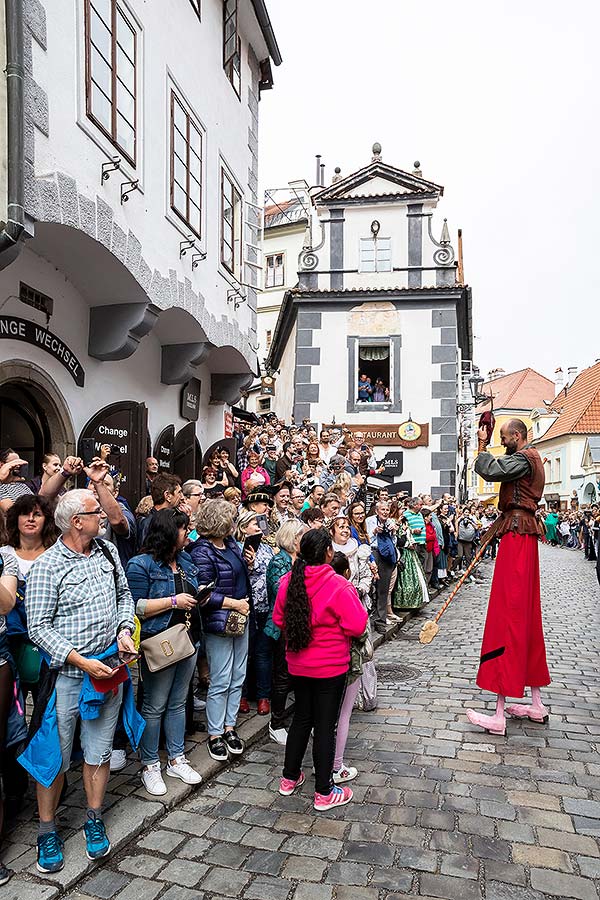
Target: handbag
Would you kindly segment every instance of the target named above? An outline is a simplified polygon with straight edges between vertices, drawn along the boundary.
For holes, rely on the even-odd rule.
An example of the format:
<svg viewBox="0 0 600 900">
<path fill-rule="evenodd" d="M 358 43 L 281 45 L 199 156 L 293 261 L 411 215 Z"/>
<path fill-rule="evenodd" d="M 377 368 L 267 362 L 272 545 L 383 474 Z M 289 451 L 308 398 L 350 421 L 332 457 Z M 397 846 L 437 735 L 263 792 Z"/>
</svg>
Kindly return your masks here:
<svg viewBox="0 0 600 900">
<path fill-rule="evenodd" d="M 186 622 L 171 626 L 158 634 L 145 639 L 140 644 L 140 649 L 143 653 L 149 672 L 159 671 L 190 657 L 197 651 L 189 635 L 191 619 L 190 615 L 186 613 Z"/>
<path fill-rule="evenodd" d="M 237 637 L 242 636 L 245 632 L 248 616 L 234 610 L 229 610 L 223 633 L 223 635 L 231 637 Z"/>
</svg>

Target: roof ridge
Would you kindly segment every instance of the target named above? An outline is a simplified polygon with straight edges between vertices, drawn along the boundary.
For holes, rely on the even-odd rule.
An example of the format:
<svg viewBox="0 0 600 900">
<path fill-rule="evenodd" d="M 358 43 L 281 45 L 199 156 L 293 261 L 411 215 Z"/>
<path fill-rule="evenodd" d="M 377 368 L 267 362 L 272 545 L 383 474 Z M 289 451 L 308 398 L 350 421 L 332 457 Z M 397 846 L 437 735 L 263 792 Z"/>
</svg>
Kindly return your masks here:
<svg viewBox="0 0 600 900">
<path fill-rule="evenodd" d="M 523 383 L 527 375 L 528 369 L 524 369 L 512 374 L 517 374 L 521 373 L 521 377 L 514 386 L 512 390 L 506 398 L 506 403 L 508 403 L 515 395 L 517 391 Z"/>
</svg>

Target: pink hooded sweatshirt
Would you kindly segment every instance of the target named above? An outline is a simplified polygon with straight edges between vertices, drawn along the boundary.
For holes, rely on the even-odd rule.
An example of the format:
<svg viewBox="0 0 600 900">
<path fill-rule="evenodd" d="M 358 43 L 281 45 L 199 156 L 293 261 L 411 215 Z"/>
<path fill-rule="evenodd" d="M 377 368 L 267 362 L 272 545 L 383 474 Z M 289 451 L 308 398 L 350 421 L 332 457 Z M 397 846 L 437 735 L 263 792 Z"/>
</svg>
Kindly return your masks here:
<svg viewBox="0 0 600 900">
<path fill-rule="evenodd" d="M 290 675 L 318 678 L 328 678 L 343 674 L 348 670 L 350 658 L 350 638 L 362 636 L 368 619 L 368 615 L 353 585 L 342 576 L 337 574 L 327 563 L 319 566 L 305 566 L 305 582 L 311 608 L 312 638 L 308 647 L 298 652 L 285 651 Z M 272 617 L 275 625 L 284 630 L 284 613 L 288 586 L 291 576 L 291 572 L 283 576 L 280 582 Z"/>
</svg>

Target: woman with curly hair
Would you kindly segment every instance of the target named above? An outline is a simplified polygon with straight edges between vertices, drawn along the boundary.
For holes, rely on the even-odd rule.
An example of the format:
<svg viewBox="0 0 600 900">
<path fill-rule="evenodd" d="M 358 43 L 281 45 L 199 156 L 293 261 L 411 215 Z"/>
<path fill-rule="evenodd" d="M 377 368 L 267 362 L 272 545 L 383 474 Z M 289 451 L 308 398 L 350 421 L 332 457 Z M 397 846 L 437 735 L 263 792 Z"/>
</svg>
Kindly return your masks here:
<svg viewBox="0 0 600 900">
<path fill-rule="evenodd" d="M 368 617 L 355 589 L 346 579 L 334 572 L 330 565 L 333 555 L 332 539 L 328 531 L 324 528 L 307 531 L 300 542 L 300 552 L 289 574 L 282 577 L 273 612 L 273 623 L 283 630 L 286 643 L 286 658 L 295 696 L 295 709 L 286 744 L 285 761 L 279 792 L 285 796 L 293 794 L 306 780 L 301 767 L 312 728 L 315 775 L 314 809 L 323 811 L 348 803 L 353 795 L 351 788 L 334 785 L 332 777 L 337 722 L 349 667 L 351 638 L 363 635 Z"/>
</svg>

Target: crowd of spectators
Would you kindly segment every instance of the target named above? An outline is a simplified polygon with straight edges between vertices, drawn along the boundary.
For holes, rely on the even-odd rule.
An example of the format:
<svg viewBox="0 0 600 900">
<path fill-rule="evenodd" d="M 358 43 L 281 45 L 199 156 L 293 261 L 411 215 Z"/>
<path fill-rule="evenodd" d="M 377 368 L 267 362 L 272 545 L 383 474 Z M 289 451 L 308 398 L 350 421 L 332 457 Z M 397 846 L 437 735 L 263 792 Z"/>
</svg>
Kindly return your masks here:
<svg viewBox="0 0 600 900">
<path fill-rule="evenodd" d="M 270 739 L 286 747 L 280 793 L 289 796 L 303 784 L 302 761 L 312 732 L 315 773 L 315 810 L 329 809 L 353 799 L 348 783 L 360 773 L 343 758 L 353 706 L 369 709 L 376 704 L 376 679 L 370 637 L 372 630 L 383 633 L 406 611 L 424 608 L 434 592 L 460 578 L 497 515 L 494 505 L 396 493 L 379 477 L 383 471 L 364 435 L 345 428 L 298 426 L 272 421 L 255 424 L 236 422 L 234 459 L 226 446 L 216 448 L 202 468 L 201 478 L 185 480 L 160 470 L 154 457 L 146 461 L 147 494 L 133 510 L 120 492 L 120 473 L 110 466 L 108 446 L 87 466 L 80 458 L 45 455 L 41 474 L 28 481 L 24 462 L 12 449 L 0 450 L 0 745 L 4 752 L 4 799 L 18 806 L 31 776 L 36 784 L 39 815 L 38 870 L 49 874 L 63 868 L 63 850 L 55 819 L 75 745 L 83 755 L 83 784 L 87 802 L 84 830 L 88 858 L 101 858 L 111 851 L 101 809 L 111 772 L 124 768 L 130 753 L 139 753 L 142 786 L 152 795 L 166 794 L 166 776 L 197 785 L 202 779 L 184 754 L 186 732 L 207 730 L 207 752 L 218 762 L 245 753 L 238 720 L 252 709 L 269 718 Z M 596 555 L 598 507 L 545 515 L 549 541 Z M 28 730 L 24 701 L 30 694 L 34 705 Z M 289 695 L 294 694 L 294 717 L 288 729 Z M 0 865 L 0 884 L 11 874 Z M 496 555 L 493 539 L 486 552 Z"/>
</svg>

